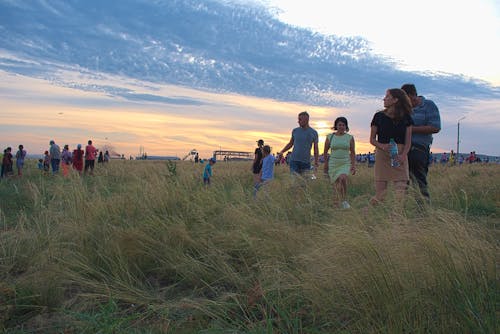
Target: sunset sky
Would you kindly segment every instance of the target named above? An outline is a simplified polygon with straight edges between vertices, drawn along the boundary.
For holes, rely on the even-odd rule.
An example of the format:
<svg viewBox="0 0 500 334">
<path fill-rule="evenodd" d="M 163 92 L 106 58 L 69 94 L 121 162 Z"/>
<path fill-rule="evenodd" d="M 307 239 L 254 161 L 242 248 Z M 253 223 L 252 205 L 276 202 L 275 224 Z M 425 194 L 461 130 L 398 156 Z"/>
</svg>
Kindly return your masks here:
<svg viewBox="0 0 500 334">
<path fill-rule="evenodd" d="M 292 128 L 297 127 L 297 113 L 307 109 L 311 115 L 311 125 L 320 133 L 320 151 L 335 118 L 339 116 L 346 116 L 359 153 L 365 153 L 374 149 L 368 142 L 370 120 L 375 112 L 382 107 L 383 90 L 377 95 L 364 95 L 341 92 L 330 97 L 338 102 L 332 106 L 317 106 L 235 94 L 225 94 L 175 85 L 155 83 L 122 75 L 100 72 L 98 67 L 90 69 L 79 66 L 59 66 L 47 77 L 35 77 L 0 69 L 0 146 L 17 148 L 22 143 L 30 154 L 39 154 L 48 148 L 49 140 L 53 139 L 60 145 L 69 144 L 72 148 L 92 138 L 97 147 L 110 146 L 125 156 L 138 155 L 141 147 L 150 155 L 172 155 L 182 157 L 192 149 L 197 149 L 204 158 L 210 156 L 215 149 L 253 152 L 257 140 L 262 138 L 277 152 L 288 142 Z M 319 1 L 262 0 L 258 2 L 274 8 L 281 21 L 323 33 L 344 36 L 360 36 L 369 40 L 374 52 L 392 58 L 396 66 L 409 71 L 425 72 L 436 71 L 481 79 L 498 88 L 500 84 L 500 4 L 496 1 L 484 0 L 460 2 L 423 0 L 416 3 L 403 3 L 393 0 L 375 1 Z M 443 128 L 435 137 L 432 151 L 441 152 L 456 148 L 457 121 L 462 118 L 460 152 L 475 150 L 479 153 L 500 156 L 500 150 L 497 144 L 500 140 L 500 100 L 461 97 L 460 101 L 441 98 L 421 86 L 418 92 L 434 100 L 441 109 Z M 0 65 L 19 61 L 18 56 L 0 46 Z M 112 87 L 112 91 L 129 92 L 125 95 L 115 94 L 94 87 Z M 485 139 L 478 138 L 480 132 Z M 399 81 L 392 86 L 402 85 Z"/>
<path fill-rule="evenodd" d="M 1 77 L 0 88 L 3 108 L 12 112 L 2 111 L 2 140 L 23 137 L 22 142 L 30 144 L 31 152 L 46 150 L 50 138 L 61 144 L 68 144 L 72 147 L 92 139 L 97 146 L 110 145 L 126 155 L 137 155 L 141 146 L 151 155 L 174 155 L 182 157 L 193 148 L 206 156 L 219 149 L 228 150 L 251 151 L 255 141 L 261 138 L 278 150 L 289 140 L 291 129 L 297 125 L 297 113 L 307 109 L 311 114 L 311 125 L 315 127 L 323 138 L 330 131 L 332 111 L 342 115 L 341 109 L 329 108 L 282 102 L 233 94 L 215 94 L 183 87 L 136 82 L 123 84 L 125 78 L 102 76 L 97 80 L 78 73 L 65 72 L 60 75 L 67 79 L 71 76 L 88 84 L 95 80 L 98 85 L 106 84 L 131 89 L 143 94 L 153 93 L 174 98 L 183 97 L 197 103 L 175 105 L 161 102 L 134 103 L 97 93 L 84 92 L 80 90 L 55 86 L 49 82 L 0 72 Z M 370 150 L 369 144 L 358 142 L 360 150 Z M 356 131 L 352 134 L 362 137 L 364 131 Z"/>
</svg>

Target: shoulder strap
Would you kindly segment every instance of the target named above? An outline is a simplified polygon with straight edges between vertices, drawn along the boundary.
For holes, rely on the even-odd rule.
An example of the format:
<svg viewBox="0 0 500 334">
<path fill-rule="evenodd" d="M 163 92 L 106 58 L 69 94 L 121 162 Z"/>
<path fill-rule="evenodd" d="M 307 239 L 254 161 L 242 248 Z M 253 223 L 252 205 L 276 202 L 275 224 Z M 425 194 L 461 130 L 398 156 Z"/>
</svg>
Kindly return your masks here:
<svg viewBox="0 0 500 334">
<path fill-rule="evenodd" d="M 335 133 L 332 133 L 328 135 L 328 137 L 330 144 L 330 149 L 332 146 L 332 141 L 334 134 Z"/>
</svg>

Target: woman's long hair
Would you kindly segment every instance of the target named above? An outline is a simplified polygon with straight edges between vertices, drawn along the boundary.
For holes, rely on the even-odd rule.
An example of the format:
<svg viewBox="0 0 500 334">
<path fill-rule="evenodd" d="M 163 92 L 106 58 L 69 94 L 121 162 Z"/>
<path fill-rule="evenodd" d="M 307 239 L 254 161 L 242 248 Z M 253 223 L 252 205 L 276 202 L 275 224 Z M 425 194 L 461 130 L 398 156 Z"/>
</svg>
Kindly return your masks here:
<svg viewBox="0 0 500 334">
<path fill-rule="evenodd" d="M 404 90 L 397 88 L 393 88 L 389 90 L 390 95 L 398 100 L 394 107 L 395 114 L 394 112 L 394 118 L 397 122 L 405 117 L 403 116 L 410 116 L 412 113 L 412 107 L 411 102 L 408 96 Z"/>
</svg>

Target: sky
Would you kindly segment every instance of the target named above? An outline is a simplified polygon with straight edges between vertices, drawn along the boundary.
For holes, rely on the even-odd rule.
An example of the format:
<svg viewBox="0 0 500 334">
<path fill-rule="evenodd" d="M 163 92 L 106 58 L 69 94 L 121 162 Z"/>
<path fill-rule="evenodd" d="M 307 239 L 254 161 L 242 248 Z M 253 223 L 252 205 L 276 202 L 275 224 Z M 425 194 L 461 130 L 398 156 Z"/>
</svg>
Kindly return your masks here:
<svg viewBox="0 0 500 334">
<path fill-rule="evenodd" d="M 91 138 L 98 148 L 111 147 L 126 156 L 139 154 L 141 148 L 150 155 L 173 155 L 182 158 L 192 149 L 200 151 L 202 157 L 208 157 L 217 149 L 253 152 L 257 140 L 262 138 L 277 152 L 288 142 L 292 128 L 297 127 L 297 113 L 307 109 L 311 115 L 311 124 L 320 134 L 320 153 L 335 117 L 348 116 L 350 133 L 356 138 L 356 152 L 365 153 L 374 150 L 369 143 L 369 123 L 374 112 L 382 108 L 383 91 L 377 96 L 356 96 L 340 94 L 331 98 L 341 102 L 333 106 L 323 107 L 234 94 L 220 94 L 190 88 L 138 80 L 128 77 L 101 73 L 95 69 L 58 65 L 48 78 L 37 78 L 0 70 L 0 146 L 15 148 L 22 143 L 30 154 L 39 154 L 48 148 L 49 140 L 53 139 L 61 145 L 67 144 L 73 148 Z M 500 2 L 485 0 L 459 2 L 422 0 L 412 5 L 391 0 L 369 1 L 343 1 L 239 0 L 244 1 L 258 1 L 272 7 L 282 21 L 323 33 L 341 36 L 360 36 L 369 40 L 375 52 L 393 58 L 402 69 L 426 72 L 433 71 L 464 75 L 484 80 L 495 86 L 500 87 Z M 436 102 L 441 111 L 442 131 L 434 136 L 433 152 L 448 152 L 457 146 L 457 121 L 461 119 L 460 153 L 474 151 L 500 157 L 500 149 L 496 143 L 500 140 L 500 101 L 467 99 L 447 100 L 419 88 L 420 93 Z M 9 63 L 20 59 L 0 48 L 0 57 Z M 110 91 L 89 90 L 84 87 L 111 87 Z M 411 17 L 419 17 L 421 24 L 412 23 Z M 130 92 L 129 98 L 112 92 Z M 396 15 L 394 8 L 398 8 L 403 13 Z M 153 98 L 133 99 L 132 96 Z"/>
<path fill-rule="evenodd" d="M 172 155 L 182 158 L 192 149 L 198 150 L 202 157 L 210 157 L 214 150 L 252 151 L 256 140 L 262 138 L 278 152 L 290 138 L 290 129 L 297 126 L 295 111 L 308 110 L 316 117 L 310 121 L 323 138 L 330 130 L 332 112 L 343 113 L 341 109 L 321 107 L 232 94 L 211 93 L 199 90 L 171 85 L 154 84 L 117 76 L 69 70 L 60 72 L 53 80 L 92 85 L 103 85 L 132 91 L 136 94 L 162 96 L 166 99 L 192 101 L 186 104 L 179 104 L 157 101 L 132 103 L 128 100 L 119 99 L 104 92 L 86 92 L 71 87 L 55 86 L 49 81 L 0 71 L 0 99 L 2 103 L 2 120 L 0 127 L 2 145 L 18 146 L 7 142 L 12 138 L 23 138 L 23 143 L 30 142 L 29 151 L 33 154 L 47 150 L 49 140 L 54 139 L 60 146 L 66 144 L 73 148 L 78 144 L 85 145 L 87 139 L 92 139 L 98 148 L 109 145 L 122 154 L 137 156 L 141 147 L 150 155 Z M 369 144 L 360 144 L 363 149 L 370 149 Z"/>
<path fill-rule="evenodd" d="M 427 0 L 411 1 L 389 0 L 307 0 L 261 0 L 265 5 L 276 8 L 280 20 L 293 25 L 309 28 L 322 33 L 343 36 L 361 36 L 369 41 L 375 53 L 386 55 L 397 61 L 402 69 L 427 72 L 429 71 L 453 73 L 482 79 L 500 87 L 500 0 Z"/>
<path fill-rule="evenodd" d="M 364 153 L 374 150 L 369 143 L 369 122 L 375 111 L 382 108 L 382 94 L 378 97 L 348 96 L 339 94 L 335 99 L 346 102 L 337 107 L 308 105 L 234 94 L 213 93 L 185 87 L 147 82 L 114 75 L 84 71 L 80 68 L 61 70 L 50 80 L 29 77 L 0 70 L 0 98 L 2 102 L 0 130 L 0 145 L 16 147 L 22 143 L 30 154 L 39 154 L 48 148 L 49 140 L 54 139 L 60 146 L 67 144 L 72 148 L 91 139 L 98 148 L 111 147 L 126 156 L 138 156 L 141 147 L 150 155 L 165 155 L 183 157 L 192 149 L 198 150 L 203 158 L 210 157 L 213 151 L 219 149 L 252 152 L 258 139 L 264 139 L 274 152 L 281 150 L 290 138 L 291 130 L 297 126 L 297 113 L 307 109 L 311 116 L 310 125 L 319 132 L 320 154 L 327 134 L 331 133 L 334 119 L 340 116 L 348 116 L 350 132 L 356 139 L 356 152 Z M 499 119 L 497 102 L 472 100 L 460 102 L 461 115 L 456 115 L 454 104 L 440 105 L 443 129 L 434 139 L 433 152 L 441 152 L 456 148 L 456 121 L 458 116 L 467 118 L 462 119 L 460 153 L 474 151 L 500 157 L 500 150 L 494 139 L 498 137 Z M 141 100 L 135 101 L 115 96 L 105 91 L 86 91 L 79 88 L 83 84 L 91 86 L 106 86 L 118 91 L 129 91 L 138 96 L 161 96 L 162 99 Z M 478 151 L 477 132 L 488 139 Z"/>
</svg>

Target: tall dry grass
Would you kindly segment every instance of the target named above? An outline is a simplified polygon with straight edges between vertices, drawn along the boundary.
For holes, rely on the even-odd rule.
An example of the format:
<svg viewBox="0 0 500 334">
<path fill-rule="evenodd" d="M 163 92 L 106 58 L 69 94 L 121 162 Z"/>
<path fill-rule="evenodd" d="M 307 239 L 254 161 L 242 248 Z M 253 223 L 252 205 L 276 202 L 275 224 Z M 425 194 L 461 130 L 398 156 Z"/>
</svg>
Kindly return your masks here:
<svg viewBox="0 0 500 334">
<path fill-rule="evenodd" d="M 276 168 L 276 179 L 253 198 L 250 165 L 242 162 L 216 163 L 210 188 L 201 183 L 202 165 L 185 162 L 113 161 L 107 166 L 98 168 L 94 177 L 42 175 L 30 165 L 24 177 L 0 181 L 0 323 L 6 333 L 123 333 L 489 333 L 498 332 L 498 222 L 500 202 L 500 165 L 432 166 L 430 173 L 432 205 L 422 205 L 418 193 L 412 188 L 404 203 L 390 196 L 385 204 L 364 210 L 373 192 L 373 170 L 363 166 L 349 181 L 349 199 L 353 208 L 345 211 L 332 206 L 332 188 L 326 179 L 307 180 L 292 178 L 284 166 Z"/>
</svg>

